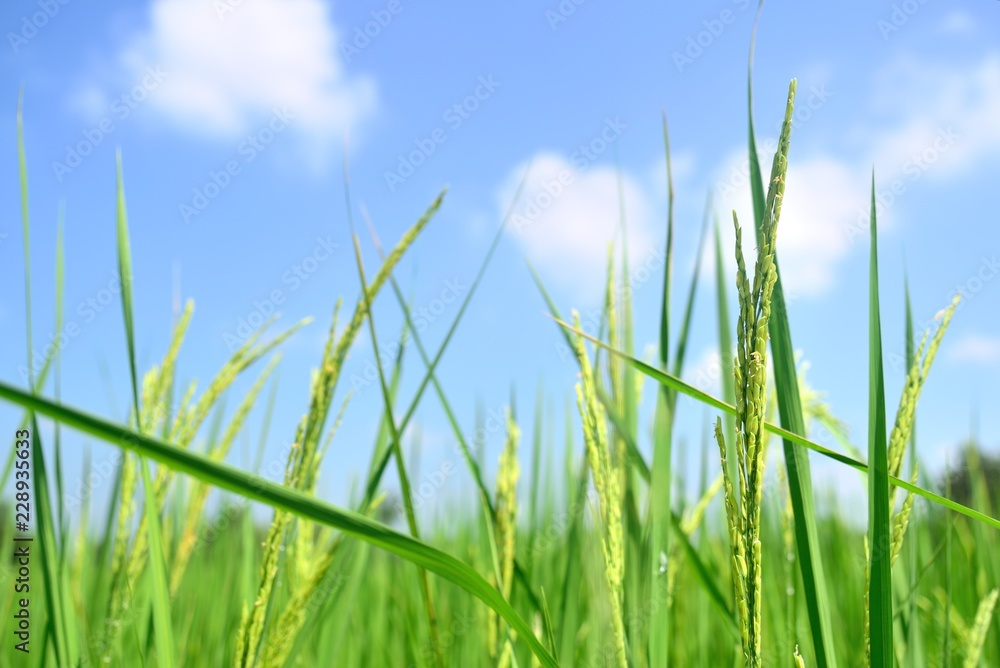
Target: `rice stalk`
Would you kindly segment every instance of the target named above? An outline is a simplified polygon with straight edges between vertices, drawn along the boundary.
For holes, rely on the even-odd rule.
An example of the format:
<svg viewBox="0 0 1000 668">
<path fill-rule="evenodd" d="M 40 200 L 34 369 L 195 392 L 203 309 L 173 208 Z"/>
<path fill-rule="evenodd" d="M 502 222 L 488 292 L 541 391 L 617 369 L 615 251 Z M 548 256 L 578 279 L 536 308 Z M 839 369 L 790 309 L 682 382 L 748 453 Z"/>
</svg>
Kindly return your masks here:
<svg viewBox="0 0 1000 668">
<path fill-rule="evenodd" d="M 962 668 L 978 668 L 983 647 L 992 618 L 993 612 L 1000 594 L 1000 589 L 995 588 L 980 601 L 975 618 L 969 633 L 966 648 L 966 657 Z"/>
<path fill-rule="evenodd" d="M 887 463 L 889 476 L 899 477 L 907 447 L 911 440 L 917 403 L 933 362 L 958 303 L 960 297 L 956 296 L 950 305 L 936 316 L 940 322 L 932 337 L 925 331 L 917 348 L 905 380 L 887 448 Z M 890 537 L 889 550 L 890 567 L 894 566 L 901 552 L 915 497 L 912 493 L 907 495 L 899 511 L 895 512 L 897 487 L 893 485 L 889 490 Z M 865 640 L 869 662 L 871 661 L 870 570 L 866 568 L 865 607 Z M 870 545 L 865 541 L 866 566 L 870 566 L 869 555 Z M 914 485 L 918 476 L 915 464 L 910 481 Z"/>
<path fill-rule="evenodd" d="M 737 609 L 740 618 L 744 657 L 748 666 L 758 668 L 763 662 L 761 649 L 762 569 L 760 533 L 760 517 L 764 480 L 764 455 L 766 440 L 763 427 L 767 416 L 767 343 L 772 294 L 776 279 L 775 257 L 777 229 L 784 189 L 788 135 L 786 126 L 782 134 L 783 145 L 777 152 L 766 204 L 767 215 L 761 224 L 752 286 L 748 278 L 742 250 L 742 231 L 734 211 L 733 217 L 736 236 L 737 291 L 740 308 L 737 323 L 737 352 L 734 362 L 736 413 L 735 449 L 737 461 L 738 480 L 732 480 L 728 474 L 727 449 L 720 417 L 716 422 L 716 431 L 725 482 L 727 515 L 732 551 L 732 571 Z M 794 100 L 795 83 L 793 79 L 789 92 L 788 109 Z"/>
<path fill-rule="evenodd" d="M 520 470 L 517 454 L 520 438 L 520 430 L 514 418 L 512 410 L 506 410 L 507 434 L 505 445 L 500 457 L 496 487 L 496 497 L 494 522 L 498 554 L 499 574 L 498 589 L 509 602 L 513 588 L 518 506 L 516 493 Z M 510 640 L 505 642 L 500 650 L 501 639 L 506 635 L 503 631 L 503 624 L 496 613 L 491 610 L 490 618 L 492 657 L 496 659 L 498 668 L 507 668 L 511 662 L 513 648 L 512 644 L 516 637 L 512 631 Z"/>
<path fill-rule="evenodd" d="M 622 511 L 623 495 L 623 476 L 621 470 L 625 466 L 624 458 L 620 456 L 613 462 L 608 443 L 606 411 L 597 396 L 597 384 L 582 337 L 577 336 L 575 350 L 581 370 L 581 381 L 576 385 L 577 405 L 582 419 L 587 458 L 599 499 L 600 539 L 611 606 L 612 631 L 615 648 L 615 663 L 621 668 L 627 668 L 628 664 L 623 602 L 624 552 Z M 580 326 L 579 315 L 574 311 L 574 323 L 579 331 Z"/>
</svg>

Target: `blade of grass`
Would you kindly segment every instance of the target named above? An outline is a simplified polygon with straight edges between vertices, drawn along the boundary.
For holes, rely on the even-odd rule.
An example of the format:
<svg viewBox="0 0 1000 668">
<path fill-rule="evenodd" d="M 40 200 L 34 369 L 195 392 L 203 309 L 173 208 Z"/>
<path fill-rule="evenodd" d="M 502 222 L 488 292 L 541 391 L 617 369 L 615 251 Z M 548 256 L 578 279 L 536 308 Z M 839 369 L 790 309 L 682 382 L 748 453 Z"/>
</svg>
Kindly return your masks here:
<svg viewBox="0 0 1000 668">
<path fill-rule="evenodd" d="M 56 537 L 49 488 L 49 481 L 46 469 L 41 437 L 36 417 L 32 411 L 32 426 L 31 451 L 34 480 L 36 531 L 42 567 L 46 606 L 56 658 L 58 665 L 75 666 L 78 658 L 74 649 L 76 642 L 69 638 L 69 626 L 67 622 L 67 611 L 64 606 L 65 601 L 59 564 L 59 549 Z"/>
<path fill-rule="evenodd" d="M 384 405 L 385 415 L 395 459 L 408 526 L 411 534 L 415 539 L 419 539 L 419 532 L 412 501 L 412 492 L 407 474 L 400 441 L 400 433 L 397 429 L 392 407 L 392 401 L 382 366 L 371 303 L 365 278 L 359 242 L 352 229 L 352 238 L 358 274 L 363 296 L 366 301 L 365 307 Z M 436 664 L 443 667 L 444 661 L 437 623 L 437 617 L 429 586 L 426 572 L 422 567 L 419 572 L 421 594 L 428 619 L 432 644 L 433 644 Z"/>
<path fill-rule="evenodd" d="M 78 659 L 74 624 L 69 620 L 66 605 L 68 594 L 63 586 L 65 571 L 62 567 L 61 548 L 57 539 L 42 445 L 36 417 L 29 409 L 23 424 L 31 423 L 34 435 L 30 437 L 32 466 L 35 473 L 36 532 L 42 564 L 45 596 L 48 618 L 46 635 L 52 638 L 58 664 L 75 665 Z M 16 119 L 18 160 L 25 274 L 25 308 L 27 371 L 28 386 L 38 393 L 41 389 L 41 378 L 39 385 L 35 386 L 31 299 L 30 242 L 30 223 L 28 193 L 28 182 L 23 132 L 23 88 L 19 94 Z M 59 291 L 59 275 L 61 268 L 59 253 L 61 246 L 57 244 L 57 291 Z M 11 447 L 11 467 L 16 448 Z M 61 316 L 61 310 L 57 304 L 57 321 Z M 46 370 L 51 356 L 45 362 Z M 63 500 L 60 496 L 60 514 Z M 48 643 L 43 639 L 43 649 Z M 60 530 L 64 526 L 60 520 Z"/>
<path fill-rule="evenodd" d="M 877 249 L 877 233 L 874 171 L 872 177 L 870 230 L 871 238 L 869 286 L 869 415 L 868 459 L 869 463 L 868 492 L 869 517 L 868 540 L 870 579 L 869 598 L 871 665 L 875 668 L 890 668 L 893 664 L 893 639 L 891 573 L 891 532 L 889 498 L 889 481 L 886 438 L 886 423 L 879 300 Z"/>
<path fill-rule="evenodd" d="M 945 604 L 942 649 L 942 668 L 950 668 L 951 650 L 951 612 L 953 591 L 952 586 L 952 548 L 953 518 L 950 514 L 945 521 Z M 947 497 L 951 498 L 951 475 L 950 464 L 947 449 L 945 455 L 945 493 Z"/>
<path fill-rule="evenodd" d="M 152 582 L 152 614 L 158 663 L 166 668 L 172 668 L 176 654 L 173 635 L 169 596 L 159 522 L 159 504 L 149 476 L 148 466 L 144 458 L 140 456 L 139 461 L 143 480 L 144 502 Z M 121 151 L 116 150 L 116 202 L 117 254 L 121 288 L 120 293 L 127 346 L 127 351 L 131 382 L 134 424 L 138 433 L 142 434 L 141 405 L 139 399 L 139 385 L 135 357 L 134 319 L 132 286 L 133 282 L 131 252 L 129 239 L 121 157 Z"/>
<path fill-rule="evenodd" d="M 64 282 L 64 241 L 63 206 L 60 207 L 57 223 L 55 273 L 55 319 L 54 332 L 63 332 Z M 61 451 L 61 435 L 58 423 L 55 428 L 54 439 L 55 474 L 56 480 L 56 498 L 62 500 L 66 498 L 64 494 Z M 68 527 L 64 510 L 64 504 L 61 500 L 58 505 L 58 522 L 60 539 L 60 559 L 61 569 L 65 568 L 65 552 L 68 541 L 64 538 L 68 532 Z M 61 344 L 52 346 L 56 349 L 55 359 L 54 394 L 56 401 L 61 401 Z"/>
<path fill-rule="evenodd" d="M 657 595 L 657 589 L 665 585 L 666 573 L 659 565 L 669 552 L 671 503 L 671 486 L 672 432 L 674 401 L 670 389 L 661 385 L 658 392 L 654 420 L 653 456 L 649 490 L 651 547 L 648 557 L 647 570 L 656 576 L 651 577 L 650 601 Z M 660 313 L 659 356 L 661 368 L 669 368 L 670 301 L 672 272 L 674 223 L 674 192 L 667 117 L 664 110 L 662 118 L 667 180 L 668 206 L 663 288 Z M 657 666 L 666 665 L 669 660 L 670 611 L 668 605 L 657 605 L 651 614 L 648 652 L 651 664 Z M 608 410 L 610 402 L 603 402 Z"/>
<path fill-rule="evenodd" d="M 546 668 L 556 668 L 558 664 L 532 632 L 531 628 L 489 583 L 468 565 L 433 547 L 356 513 L 323 502 L 309 495 L 219 462 L 213 462 L 198 454 L 177 448 L 161 440 L 141 434 L 79 410 L 61 405 L 0 382 L 0 398 L 61 422 L 66 426 L 140 455 L 148 457 L 178 472 L 190 475 L 214 486 L 291 513 L 298 517 L 338 529 L 429 570 L 454 583 L 480 600 L 494 610 L 511 626 Z"/>
<path fill-rule="evenodd" d="M 531 464 L 532 468 L 529 491 L 529 515 L 528 520 L 529 534 L 527 548 L 527 554 L 533 554 L 533 548 L 539 528 L 538 521 L 539 486 L 541 462 L 544 403 L 543 385 L 540 377 L 539 379 L 535 405 L 532 444 Z M 533 560 L 529 562 L 529 576 L 534 572 Z"/>
<path fill-rule="evenodd" d="M 127 351 L 133 402 L 133 408 L 136 418 L 136 425 L 140 424 L 138 417 L 140 413 L 139 384 L 135 359 L 134 325 L 132 295 L 132 267 L 122 170 L 121 153 L 119 149 L 116 153 L 116 209 L 117 257 L 121 286 L 120 294 L 126 337 Z"/>
<path fill-rule="evenodd" d="M 28 182 L 23 132 L 23 87 L 19 93 L 16 119 L 17 129 L 17 144 L 20 190 L 20 198 L 23 240 L 23 249 L 25 280 L 25 316 L 27 355 L 27 379 L 30 387 L 34 387 L 34 375 L 33 344 L 30 277 L 30 229 L 28 199 Z"/>
<path fill-rule="evenodd" d="M 175 648 L 170 610 L 170 601 L 161 538 L 161 533 L 155 493 L 145 458 L 140 458 L 140 462 L 145 501 L 144 501 L 150 553 L 150 570 L 152 589 L 152 598 L 154 633 L 157 655 L 157 665 L 166 668 L 174 667 Z"/>
<path fill-rule="evenodd" d="M 908 620 L 907 656 L 911 666 L 918 667 L 926 664 L 917 608 L 917 591 L 919 580 L 918 568 L 920 543 L 916 540 L 910 540 L 908 546 L 908 566 L 910 594 L 906 597 L 909 603 Z M 906 369 L 912 368 L 915 349 L 915 334 L 908 278 L 904 267 L 905 336 Z M 918 468 L 918 459 L 916 441 L 916 417 L 914 423 L 909 445 L 910 455 L 910 477 L 914 479 Z"/>
<path fill-rule="evenodd" d="M 491 495 L 483 480 L 481 469 L 469 447 L 443 389 L 434 372 L 482 279 L 523 190 L 531 167 L 529 163 L 498 230 L 462 303 L 445 337 L 433 358 L 429 358 L 417 328 L 413 321 L 411 311 L 394 276 L 390 275 L 389 280 L 404 316 L 408 330 L 427 369 L 423 379 L 400 423 L 399 430 L 404 433 L 428 384 L 433 383 L 437 395 L 461 450 L 464 459 L 490 515 L 494 513 Z M 373 499 L 392 452 L 387 448 L 369 478 L 365 495 L 366 503 Z M 539 601 L 531 587 L 525 570 L 519 561 L 515 560 L 515 577 L 535 608 L 539 610 Z M 374 243 L 381 257 L 385 257 L 381 242 L 366 211 L 362 210 Z M 495 540 L 494 536 L 488 535 L 489 540 Z"/>
<path fill-rule="evenodd" d="M 732 415 L 736 414 L 735 407 L 665 372 L 609 346 L 605 343 L 554 317 L 556 322 L 569 331 L 576 333 L 612 354 L 621 358 L 645 375 L 707 405 Z M 1000 531 L 1000 520 L 946 498 L 932 491 L 900 478 L 889 476 L 889 481 L 892 485 L 913 493 L 941 506 L 994 528 Z M 830 449 L 795 433 L 769 422 L 764 422 L 765 430 L 795 444 L 862 472 L 867 473 L 869 469 L 868 465 L 843 454 Z M 0 382 L 0 397 L 12 391 L 19 391 Z"/>
<path fill-rule="evenodd" d="M 676 535 L 685 553 L 695 568 L 696 575 L 722 618 L 727 623 L 727 627 L 737 639 L 739 632 L 734 614 L 721 593 L 710 570 L 700 555 L 690 542 L 689 536 L 681 527 L 681 519 L 676 511 L 671 510 L 669 518 L 670 528 Z M 651 478 L 651 472 L 631 436 L 626 436 L 626 444 L 632 462 L 640 476 L 649 484 Z M 615 425 L 622 425 L 622 418 L 616 411 L 614 406 L 603 391 L 599 391 L 598 395 L 604 406 L 610 421 Z M 656 564 L 657 572 L 661 569 L 662 562 L 658 559 Z"/>
<path fill-rule="evenodd" d="M 693 315 L 694 308 L 701 270 L 702 258 L 704 254 L 704 245 L 706 241 L 711 212 L 711 199 L 710 194 L 707 198 L 702 227 L 699 237 L 692 277 L 686 300 L 673 363 L 673 375 L 681 376 L 686 358 L 687 346 Z M 672 400 L 676 405 L 676 393 L 672 393 Z M 663 364 L 663 368 L 671 368 L 668 366 Z"/>
<path fill-rule="evenodd" d="M 58 566 L 61 585 L 58 589 L 64 618 L 67 646 L 71 659 L 79 656 L 78 639 L 78 632 L 72 597 L 69 567 L 70 537 L 69 523 L 64 511 L 66 497 L 64 491 L 62 467 L 61 427 L 57 422 L 54 432 L 54 455 L 56 486 L 56 495 L 58 510 Z M 63 332 L 64 285 L 64 243 L 63 210 L 60 205 L 57 227 L 55 275 L 55 332 Z M 60 401 L 61 387 L 61 345 L 53 345 L 55 359 L 54 392 L 56 401 Z"/>
</svg>

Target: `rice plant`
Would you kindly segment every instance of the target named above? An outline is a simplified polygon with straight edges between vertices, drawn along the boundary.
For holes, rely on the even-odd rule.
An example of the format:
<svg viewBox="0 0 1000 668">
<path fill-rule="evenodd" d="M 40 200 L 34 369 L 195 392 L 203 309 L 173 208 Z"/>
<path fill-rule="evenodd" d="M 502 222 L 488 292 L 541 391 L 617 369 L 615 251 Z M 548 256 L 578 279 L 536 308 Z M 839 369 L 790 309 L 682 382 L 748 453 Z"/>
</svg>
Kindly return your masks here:
<svg viewBox="0 0 1000 668">
<path fill-rule="evenodd" d="M 197 316 L 192 301 L 179 310 L 154 365 L 140 369 L 135 350 L 150 334 L 133 313 L 144 287 L 134 282 L 122 160 L 117 163 L 115 228 L 125 348 L 116 361 L 129 372 L 129 405 L 123 420 L 95 416 L 60 401 L 61 358 L 57 351 L 34 372 L 28 173 L 19 107 L 17 121 L 29 375 L 26 388 L 0 381 L 0 400 L 25 411 L 20 426 L 33 434 L 26 456 L 12 450 L 1 480 L 23 481 L 21 459 L 31 457 L 38 574 L 32 582 L 33 651 L 24 654 L 8 641 L 0 650 L 1 666 L 333 666 L 650 667 L 673 666 L 1000 665 L 1000 629 L 995 621 L 1000 588 L 1000 521 L 994 515 L 987 469 L 973 447 L 964 456 L 966 496 L 952 498 L 951 476 L 942 490 L 918 464 L 915 445 L 917 405 L 958 304 L 945 304 L 935 328 L 915 341 L 907 291 L 907 367 L 892 428 L 886 419 L 876 216 L 872 206 L 869 293 L 869 432 L 866 456 L 810 383 L 792 342 L 777 250 L 796 89 L 792 80 L 766 190 L 749 115 L 751 226 L 733 216 L 735 247 L 725 249 L 712 199 L 706 203 L 694 266 L 678 318 L 674 318 L 674 183 L 666 119 L 667 220 L 658 337 L 647 355 L 637 355 L 633 295 L 619 286 L 631 274 L 624 204 L 619 238 L 608 247 L 604 301 L 593 334 L 584 331 L 577 310 L 568 323 L 537 273 L 528 268 L 579 372 L 556 392 L 539 390 L 533 421 L 518 414 L 514 395 L 494 430 L 503 435 L 498 458 L 485 454 L 481 416 L 470 433 L 437 370 L 504 234 L 504 217 L 439 348 L 428 350 L 397 271 L 404 255 L 414 253 L 446 200 L 442 191 L 386 253 L 365 210 L 361 211 L 381 264 L 369 274 L 344 179 L 359 291 L 343 319 L 343 300 L 335 300 L 299 422 L 282 426 L 292 443 L 277 460 L 279 483 L 260 472 L 278 386 L 281 350 L 309 321 L 272 334 L 273 318 L 252 333 L 207 383 L 181 383 L 185 341 Z M 361 399 L 341 385 L 349 353 L 366 329 L 375 355 L 379 388 L 369 463 L 346 509 L 322 500 L 321 467 L 352 447 L 337 429 Z M 471 485 L 468 503 L 450 503 L 444 514 L 419 513 L 414 500 L 413 419 L 429 393 L 446 416 L 459 467 Z M 109 476 L 113 489 L 103 517 L 85 499 L 75 528 L 64 515 L 63 459 L 82 435 L 124 453 Z M 718 398 L 683 381 L 704 252 L 715 257 L 713 312 L 724 383 Z M 846 516 L 811 483 L 810 459 L 856 470 L 868 482 L 869 525 Z M 400 349 L 389 362 L 380 353 L 374 302 L 389 290 L 403 317 Z M 679 413 L 694 410 L 704 429 L 701 476 L 691 481 L 675 460 L 699 454 L 673 433 Z M 11 586 L 16 570 L 4 559 L 0 611 L 10 621 L 20 605 Z M 61 323 L 64 252 L 61 230 L 55 250 L 56 321 Z M 254 466 L 229 464 L 240 442 L 258 441 Z M 403 404 L 399 380 L 409 368 L 417 369 L 418 390 Z M 737 310 L 732 313 L 726 265 L 735 259 Z M 40 417 L 57 424 L 51 443 L 38 435 Z M 839 450 L 817 443 L 816 424 L 829 430 Z M 566 403 L 564 428 L 550 407 Z M 755 248 L 751 278 L 743 245 Z M 641 409 L 652 388 L 653 411 Z M 233 397 L 245 375 L 248 389 Z"/>
</svg>

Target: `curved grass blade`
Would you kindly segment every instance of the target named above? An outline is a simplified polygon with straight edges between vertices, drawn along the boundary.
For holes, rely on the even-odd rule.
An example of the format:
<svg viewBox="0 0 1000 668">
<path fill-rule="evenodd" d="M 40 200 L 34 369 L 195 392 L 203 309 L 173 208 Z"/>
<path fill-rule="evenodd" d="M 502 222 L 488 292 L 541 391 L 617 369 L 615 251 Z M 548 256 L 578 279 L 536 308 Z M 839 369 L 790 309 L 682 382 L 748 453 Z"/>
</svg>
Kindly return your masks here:
<svg viewBox="0 0 1000 668">
<path fill-rule="evenodd" d="M 531 628 L 489 583 L 467 564 L 433 547 L 356 513 L 333 506 L 306 494 L 222 463 L 213 462 L 198 454 L 177 448 L 161 440 L 141 434 L 76 409 L 60 405 L 0 381 L 0 398 L 58 421 L 69 427 L 154 460 L 178 472 L 190 475 L 214 486 L 291 513 L 298 517 L 338 529 L 429 570 L 454 583 L 489 606 L 511 626 L 545 668 L 556 668 L 558 663 L 534 635 Z"/>
<path fill-rule="evenodd" d="M 620 351 L 568 324 L 557 319 L 552 319 L 570 331 L 582 336 L 611 354 L 619 357 L 645 375 L 709 406 L 731 415 L 736 415 L 736 409 L 731 405 L 671 375 Z M 980 522 L 1000 531 L 1000 520 L 946 498 L 932 491 L 900 478 L 889 476 L 890 484 L 922 497 L 936 504 Z M 841 453 L 837 452 L 781 427 L 764 421 L 765 430 L 783 439 L 864 473 L 868 473 L 868 465 Z M 9 386 L 0 383 L 0 398 Z"/>
</svg>

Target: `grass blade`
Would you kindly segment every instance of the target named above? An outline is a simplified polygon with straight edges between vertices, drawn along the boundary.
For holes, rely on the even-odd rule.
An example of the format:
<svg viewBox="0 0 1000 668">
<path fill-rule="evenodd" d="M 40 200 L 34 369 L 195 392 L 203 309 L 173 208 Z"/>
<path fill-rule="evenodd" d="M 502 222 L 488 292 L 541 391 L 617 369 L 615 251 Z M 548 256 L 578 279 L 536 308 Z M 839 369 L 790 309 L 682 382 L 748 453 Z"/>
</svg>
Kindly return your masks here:
<svg viewBox="0 0 1000 668">
<path fill-rule="evenodd" d="M 211 485 L 288 512 L 300 518 L 338 529 L 429 570 L 454 583 L 480 600 L 494 610 L 510 625 L 546 668 L 555 668 L 559 665 L 533 633 L 531 628 L 489 583 L 468 565 L 433 547 L 356 513 L 322 502 L 312 496 L 224 464 L 210 461 L 205 457 L 81 411 L 61 405 L 0 382 L 0 398 L 61 422 L 68 427 L 154 460 L 178 472 L 190 475 Z"/>
<path fill-rule="evenodd" d="M 572 326 L 557 319 L 553 318 L 560 325 L 570 331 L 583 337 L 611 354 L 619 357 L 645 375 L 707 405 L 731 415 L 737 414 L 735 407 L 669 374 L 618 350 Z M 889 482 L 894 486 L 922 497 L 936 504 L 963 515 L 1000 531 L 1000 520 L 951 500 L 926 488 L 919 486 L 904 479 L 889 475 Z M 868 465 L 841 453 L 837 452 L 777 425 L 769 422 L 763 422 L 765 430 L 783 439 L 864 473 L 869 471 Z M 0 399 L 12 392 L 21 392 L 0 382 Z"/>
<path fill-rule="evenodd" d="M 33 343 L 30 278 L 30 223 L 28 203 L 28 182 L 23 133 L 23 88 L 19 94 L 17 112 L 17 142 L 23 243 L 23 252 L 25 271 L 25 319 L 26 333 L 28 382 L 30 387 L 34 385 L 33 361 Z"/>
<path fill-rule="evenodd" d="M 135 360 L 134 324 L 133 313 L 132 288 L 133 277 L 122 171 L 121 153 L 119 149 L 116 153 L 116 209 L 117 255 L 121 286 L 120 294 L 126 335 L 127 351 L 136 424 L 140 424 L 139 384 Z"/>
<path fill-rule="evenodd" d="M 415 539 L 419 539 L 419 533 L 413 505 L 411 489 L 400 442 L 400 433 L 397 428 L 392 409 L 392 401 L 382 365 L 378 344 L 370 298 L 368 293 L 357 235 L 352 233 L 353 247 L 363 296 L 366 301 L 365 307 L 384 405 L 386 420 L 396 463 L 408 526 L 411 534 Z M 437 617 L 430 591 L 426 571 L 420 568 L 420 589 L 428 619 L 436 663 L 443 668 L 444 662 L 437 624 Z"/>
<path fill-rule="evenodd" d="M 34 491 L 36 511 L 36 532 L 42 565 L 45 599 L 53 644 L 58 665 L 74 666 L 78 658 L 71 648 L 76 642 L 70 640 L 67 620 L 66 616 L 68 612 L 63 605 L 65 600 L 59 563 L 59 548 L 57 543 L 49 489 L 49 483 L 37 420 L 33 413 L 31 418 L 33 434 L 31 447 L 32 467 L 34 474 Z"/>
<path fill-rule="evenodd" d="M 140 462 L 145 500 L 144 505 L 150 552 L 150 570 L 152 589 L 152 599 L 154 634 L 157 653 L 157 665 L 166 668 L 172 668 L 175 664 L 175 649 L 170 609 L 170 600 L 167 582 L 166 570 L 161 542 L 161 534 L 157 501 L 146 460 L 141 457 Z"/>
<path fill-rule="evenodd" d="M 152 582 L 152 612 L 158 663 L 166 668 L 172 668 L 176 655 L 170 609 L 170 600 L 159 523 L 159 505 L 156 492 L 150 480 L 147 462 L 140 456 L 140 465 L 143 482 L 144 503 Z M 117 254 L 121 288 L 120 292 L 125 330 L 133 401 L 133 417 L 137 432 L 142 432 L 141 406 L 139 399 L 139 385 L 135 357 L 132 264 L 123 181 L 121 154 L 119 149 L 116 153 L 116 224 Z"/>
<path fill-rule="evenodd" d="M 878 281 L 876 205 L 873 172 L 871 199 L 871 251 L 869 285 L 869 421 L 868 456 L 869 465 L 868 488 L 869 521 L 868 540 L 870 579 L 869 600 L 871 665 L 875 668 L 890 668 L 893 664 L 893 644 L 891 570 L 891 535 L 885 405 Z"/>
<path fill-rule="evenodd" d="M 666 571 L 658 566 L 670 552 L 669 542 L 671 530 L 672 434 L 674 395 L 669 388 L 661 385 L 658 389 L 655 413 L 652 467 L 649 490 L 651 547 L 647 566 L 648 572 L 657 574 L 651 578 L 650 600 L 657 600 L 657 588 L 667 589 Z M 662 116 L 668 192 L 668 209 L 663 289 L 660 315 L 659 352 L 660 366 L 669 368 L 670 303 L 674 224 L 673 216 L 674 193 L 667 121 L 665 111 Z M 651 615 L 648 652 L 652 665 L 666 665 L 669 659 L 669 606 L 663 604 L 655 607 Z M 604 402 L 607 408 L 611 402 Z"/>
</svg>

